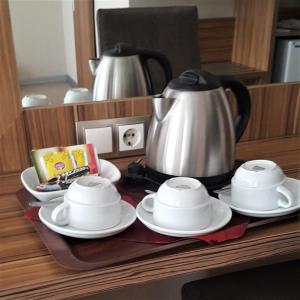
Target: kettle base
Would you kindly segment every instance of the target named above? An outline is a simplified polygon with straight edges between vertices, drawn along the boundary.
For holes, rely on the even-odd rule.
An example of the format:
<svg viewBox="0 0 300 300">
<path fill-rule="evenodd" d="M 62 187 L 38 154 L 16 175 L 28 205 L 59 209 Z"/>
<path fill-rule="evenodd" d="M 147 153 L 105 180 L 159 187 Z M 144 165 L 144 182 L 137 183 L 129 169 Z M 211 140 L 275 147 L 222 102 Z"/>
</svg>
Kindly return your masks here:
<svg viewBox="0 0 300 300">
<path fill-rule="evenodd" d="M 208 177 L 192 177 L 198 180 L 203 184 L 204 184 L 208 191 L 211 191 L 222 188 L 226 185 L 230 184 L 232 178 L 234 174 L 236 169 L 242 164 L 242 161 L 240 161 L 236 160 L 234 169 L 226 173 L 220 175 Z M 161 184 L 167 180 L 174 177 L 179 177 L 177 176 L 170 175 L 162 173 L 161 173 L 151 168 L 146 166 L 145 169 L 145 173 L 147 177 L 156 182 Z"/>
</svg>

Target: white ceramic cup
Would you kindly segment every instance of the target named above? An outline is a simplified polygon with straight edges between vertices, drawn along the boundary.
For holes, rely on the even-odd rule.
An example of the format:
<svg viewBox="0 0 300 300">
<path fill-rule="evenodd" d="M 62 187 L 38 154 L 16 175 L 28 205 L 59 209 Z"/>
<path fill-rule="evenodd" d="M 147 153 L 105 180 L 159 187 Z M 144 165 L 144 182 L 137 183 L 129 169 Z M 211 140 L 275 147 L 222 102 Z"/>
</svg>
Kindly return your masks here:
<svg viewBox="0 0 300 300">
<path fill-rule="evenodd" d="M 148 195 L 142 200 L 142 205 L 145 210 L 153 214 L 154 221 L 157 225 L 168 229 L 179 230 L 195 230 L 207 228 L 211 220 L 211 205 L 210 198 L 205 187 L 198 180 L 185 177 L 177 177 L 168 180 L 161 185 L 157 193 Z"/>
<path fill-rule="evenodd" d="M 231 182 L 232 189 L 231 190 L 231 200 L 233 205 L 240 208 L 257 211 L 262 211 L 273 210 L 279 208 L 288 208 L 294 204 L 294 196 L 284 185 L 286 178 L 282 170 L 275 162 L 267 160 L 252 160 L 241 165 L 237 170 Z"/>
<path fill-rule="evenodd" d="M 56 224 L 61 226 L 65 225 L 69 225 L 76 228 L 86 230 L 102 230 L 116 226 L 121 221 L 121 198 L 115 187 L 108 179 L 96 176 L 84 176 L 81 177 L 71 184 L 67 192 L 64 196 L 64 202 L 56 207 L 51 214 L 52 221 Z"/>
<path fill-rule="evenodd" d="M 92 101 L 92 95 L 88 89 L 86 88 L 73 88 L 69 90 L 68 90 L 64 98 L 64 104 L 73 103 L 85 102 Z"/>
<path fill-rule="evenodd" d="M 48 99 L 46 95 L 40 94 L 29 94 L 31 95 L 27 95 L 22 98 L 22 106 L 25 107 L 42 106 L 46 106 L 51 104 L 51 103 Z"/>
</svg>

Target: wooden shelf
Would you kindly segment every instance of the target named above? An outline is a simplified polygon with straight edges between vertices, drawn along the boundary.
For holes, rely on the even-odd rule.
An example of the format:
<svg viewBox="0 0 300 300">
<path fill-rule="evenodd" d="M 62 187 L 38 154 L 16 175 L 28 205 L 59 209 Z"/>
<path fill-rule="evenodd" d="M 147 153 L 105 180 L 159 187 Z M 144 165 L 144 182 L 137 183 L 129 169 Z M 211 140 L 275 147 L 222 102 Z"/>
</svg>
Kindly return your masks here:
<svg viewBox="0 0 300 300">
<path fill-rule="evenodd" d="M 215 75 L 228 75 L 235 76 L 241 79 L 246 81 L 249 80 L 259 80 L 262 76 L 266 74 L 266 72 L 261 70 L 259 70 L 242 65 L 237 63 L 229 62 L 217 62 L 219 63 L 214 63 L 202 64 L 202 69 L 211 73 Z"/>
<path fill-rule="evenodd" d="M 296 36 L 300 37 L 300 30 L 292 30 L 288 32 L 284 32 L 276 31 L 276 37 L 298 37 Z"/>
</svg>

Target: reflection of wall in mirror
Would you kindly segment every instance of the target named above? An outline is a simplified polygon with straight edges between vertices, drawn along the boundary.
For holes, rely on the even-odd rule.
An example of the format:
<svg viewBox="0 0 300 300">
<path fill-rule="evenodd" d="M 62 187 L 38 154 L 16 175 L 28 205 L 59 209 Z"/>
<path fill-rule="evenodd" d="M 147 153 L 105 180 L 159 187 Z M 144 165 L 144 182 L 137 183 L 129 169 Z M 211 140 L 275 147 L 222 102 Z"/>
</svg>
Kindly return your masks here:
<svg viewBox="0 0 300 300">
<path fill-rule="evenodd" d="M 220 18 L 231 17 L 233 16 L 234 0 L 94 0 L 94 14 L 96 19 L 96 12 L 98 9 L 117 8 L 143 7 L 166 6 L 197 6 L 198 10 L 198 15 L 199 19 L 214 18 Z M 96 45 L 97 55 L 99 58 L 98 39 L 97 28 L 95 28 L 96 38 Z M 97 24 L 96 21 L 95 19 L 95 24 Z"/>
<path fill-rule="evenodd" d="M 62 0 L 56 1 L 46 0 L 42 1 L 16 0 L 9 0 L 10 12 L 17 63 L 19 78 L 21 84 L 32 83 L 55 80 L 59 81 L 67 78 L 67 76 L 76 82 L 77 80 L 73 16 L 73 7 L 72 0 Z"/>
<path fill-rule="evenodd" d="M 75 42 L 74 29 L 73 6 L 73 0 L 62 0 L 62 12 L 63 22 L 64 38 L 66 69 L 66 74 L 72 78 L 76 83 L 77 81 L 76 57 Z"/>
</svg>

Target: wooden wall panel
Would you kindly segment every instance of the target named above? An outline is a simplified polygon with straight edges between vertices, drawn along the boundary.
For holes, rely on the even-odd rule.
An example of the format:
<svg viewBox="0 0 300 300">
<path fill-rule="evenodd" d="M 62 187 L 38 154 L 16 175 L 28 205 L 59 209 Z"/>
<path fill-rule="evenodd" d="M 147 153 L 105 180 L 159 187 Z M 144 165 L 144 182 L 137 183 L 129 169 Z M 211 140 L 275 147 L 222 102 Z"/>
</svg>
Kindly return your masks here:
<svg viewBox="0 0 300 300">
<path fill-rule="evenodd" d="M 135 116 L 151 115 L 152 109 L 152 105 L 149 97 L 127 99 L 116 101 L 105 101 L 63 106 L 58 107 L 40 108 L 35 108 L 24 110 L 24 116 L 27 132 L 27 137 L 29 149 L 35 149 L 56 146 L 64 146 L 76 144 L 75 122 L 77 121 L 98 120 L 116 118 Z"/>
<path fill-rule="evenodd" d="M 19 171 L 25 168 L 29 164 L 25 133 L 20 100 L 20 92 L 18 80 L 15 55 L 9 13 L 8 0 L 2 0 L 0 3 L 0 58 L 1 62 L 0 73 L 0 152 L 0 174 L 5 174 Z"/>
<path fill-rule="evenodd" d="M 244 65 L 257 69 L 266 71 L 269 70 L 271 56 L 271 49 L 274 38 L 273 34 L 275 26 L 277 6 L 277 0 L 235 0 L 235 26 L 233 46 L 232 61 Z"/>
<path fill-rule="evenodd" d="M 299 121 L 300 116 L 299 112 L 300 98 L 300 83 L 292 83 L 290 84 L 276 84 L 271 88 L 266 86 L 265 90 L 262 121 L 261 124 L 261 131 L 260 138 L 264 138 L 281 136 L 290 135 L 296 135 L 300 134 Z"/>
<path fill-rule="evenodd" d="M 27 145 L 24 128 L 24 123 L 21 115 L 14 120 L 10 123 L 10 127 L 1 135 L 0 142 L 0 174 L 7 174 L 13 172 L 17 172 L 22 170 L 28 166 L 28 150 Z"/>
<path fill-rule="evenodd" d="M 95 49 L 94 26 L 93 4 L 93 0 L 74 0 L 74 31 L 75 35 L 76 57 L 78 84 L 80 87 L 92 88 L 93 82 L 93 78 L 90 72 L 88 65 L 88 59 L 95 57 L 96 53 Z"/>
<path fill-rule="evenodd" d="M 300 135 L 300 89 L 299 84 L 294 84 L 293 87 L 288 96 L 290 101 L 289 106 L 288 120 L 287 129 L 287 134 L 290 135 Z"/>
<path fill-rule="evenodd" d="M 38 148 L 62 145 L 76 144 L 75 127 L 75 121 L 101 120 L 105 119 L 135 116 L 151 115 L 152 111 L 151 97 L 140 98 L 126 99 L 115 101 L 111 101 L 95 102 L 87 104 L 79 104 L 53 108 L 37 108 L 24 111 L 29 144 L 30 148 Z M 295 135 L 300 135 L 300 83 L 290 83 L 288 84 L 273 84 L 253 86 L 248 87 L 251 95 L 252 109 L 248 126 L 241 140 L 246 141 Z M 232 95 L 228 92 L 233 111 L 235 110 L 235 102 Z"/>
<path fill-rule="evenodd" d="M 215 19 L 199 19 L 198 24 L 198 32 L 200 55 L 201 59 L 201 63 L 207 63 L 216 62 L 231 61 L 232 50 L 233 44 L 233 39 L 235 19 L 233 18 L 217 18 Z"/>
<path fill-rule="evenodd" d="M 116 106 L 114 102 L 106 101 L 102 102 L 101 102 L 79 105 L 77 105 L 76 108 L 77 121 L 92 120 L 110 119 L 112 116 L 116 116 L 115 110 Z"/>
<path fill-rule="evenodd" d="M 251 99 L 251 114 L 247 128 L 243 135 L 241 141 L 246 141 L 269 138 L 300 135 L 300 83 L 290 83 L 288 84 L 274 84 L 254 86 L 249 88 Z M 233 110 L 235 110 L 235 102 L 232 95 L 230 95 Z"/>
<path fill-rule="evenodd" d="M 28 139 L 29 149 L 34 149 L 50 147 L 55 146 L 66 146 L 76 144 L 75 126 L 75 122 L 74 111 L 73 106 L 62 106 L 60 107 L 38 108 L 24 110 L 24 115 Z"/>
<path fill-rule="evenodd" d="M 289 95 L 291 90 L 289 86 L 275 86 L 271 89 L 267 88 L 264 91 L 264 100 L 262 108 L 262 117 L 260 125 L 260 137 L 263 138 L 282 136 L 286 134 L 289 117 L 288 113 L 289 111 L 290 99 Z"/>
<path fill-rule="evenodd" d="M 150 97 L 145 97 L 141 98 L 137 98 L 127 99 L 116 101 L 109 101 L 97 102 L 89 104 L 81 105 L 77 105 L 77 121 L 96 120 L 126 117 L 134 116 L 138 116 L 151 115 L 152 111 L 152 106 L 151 102 Z"/>
</svg>

